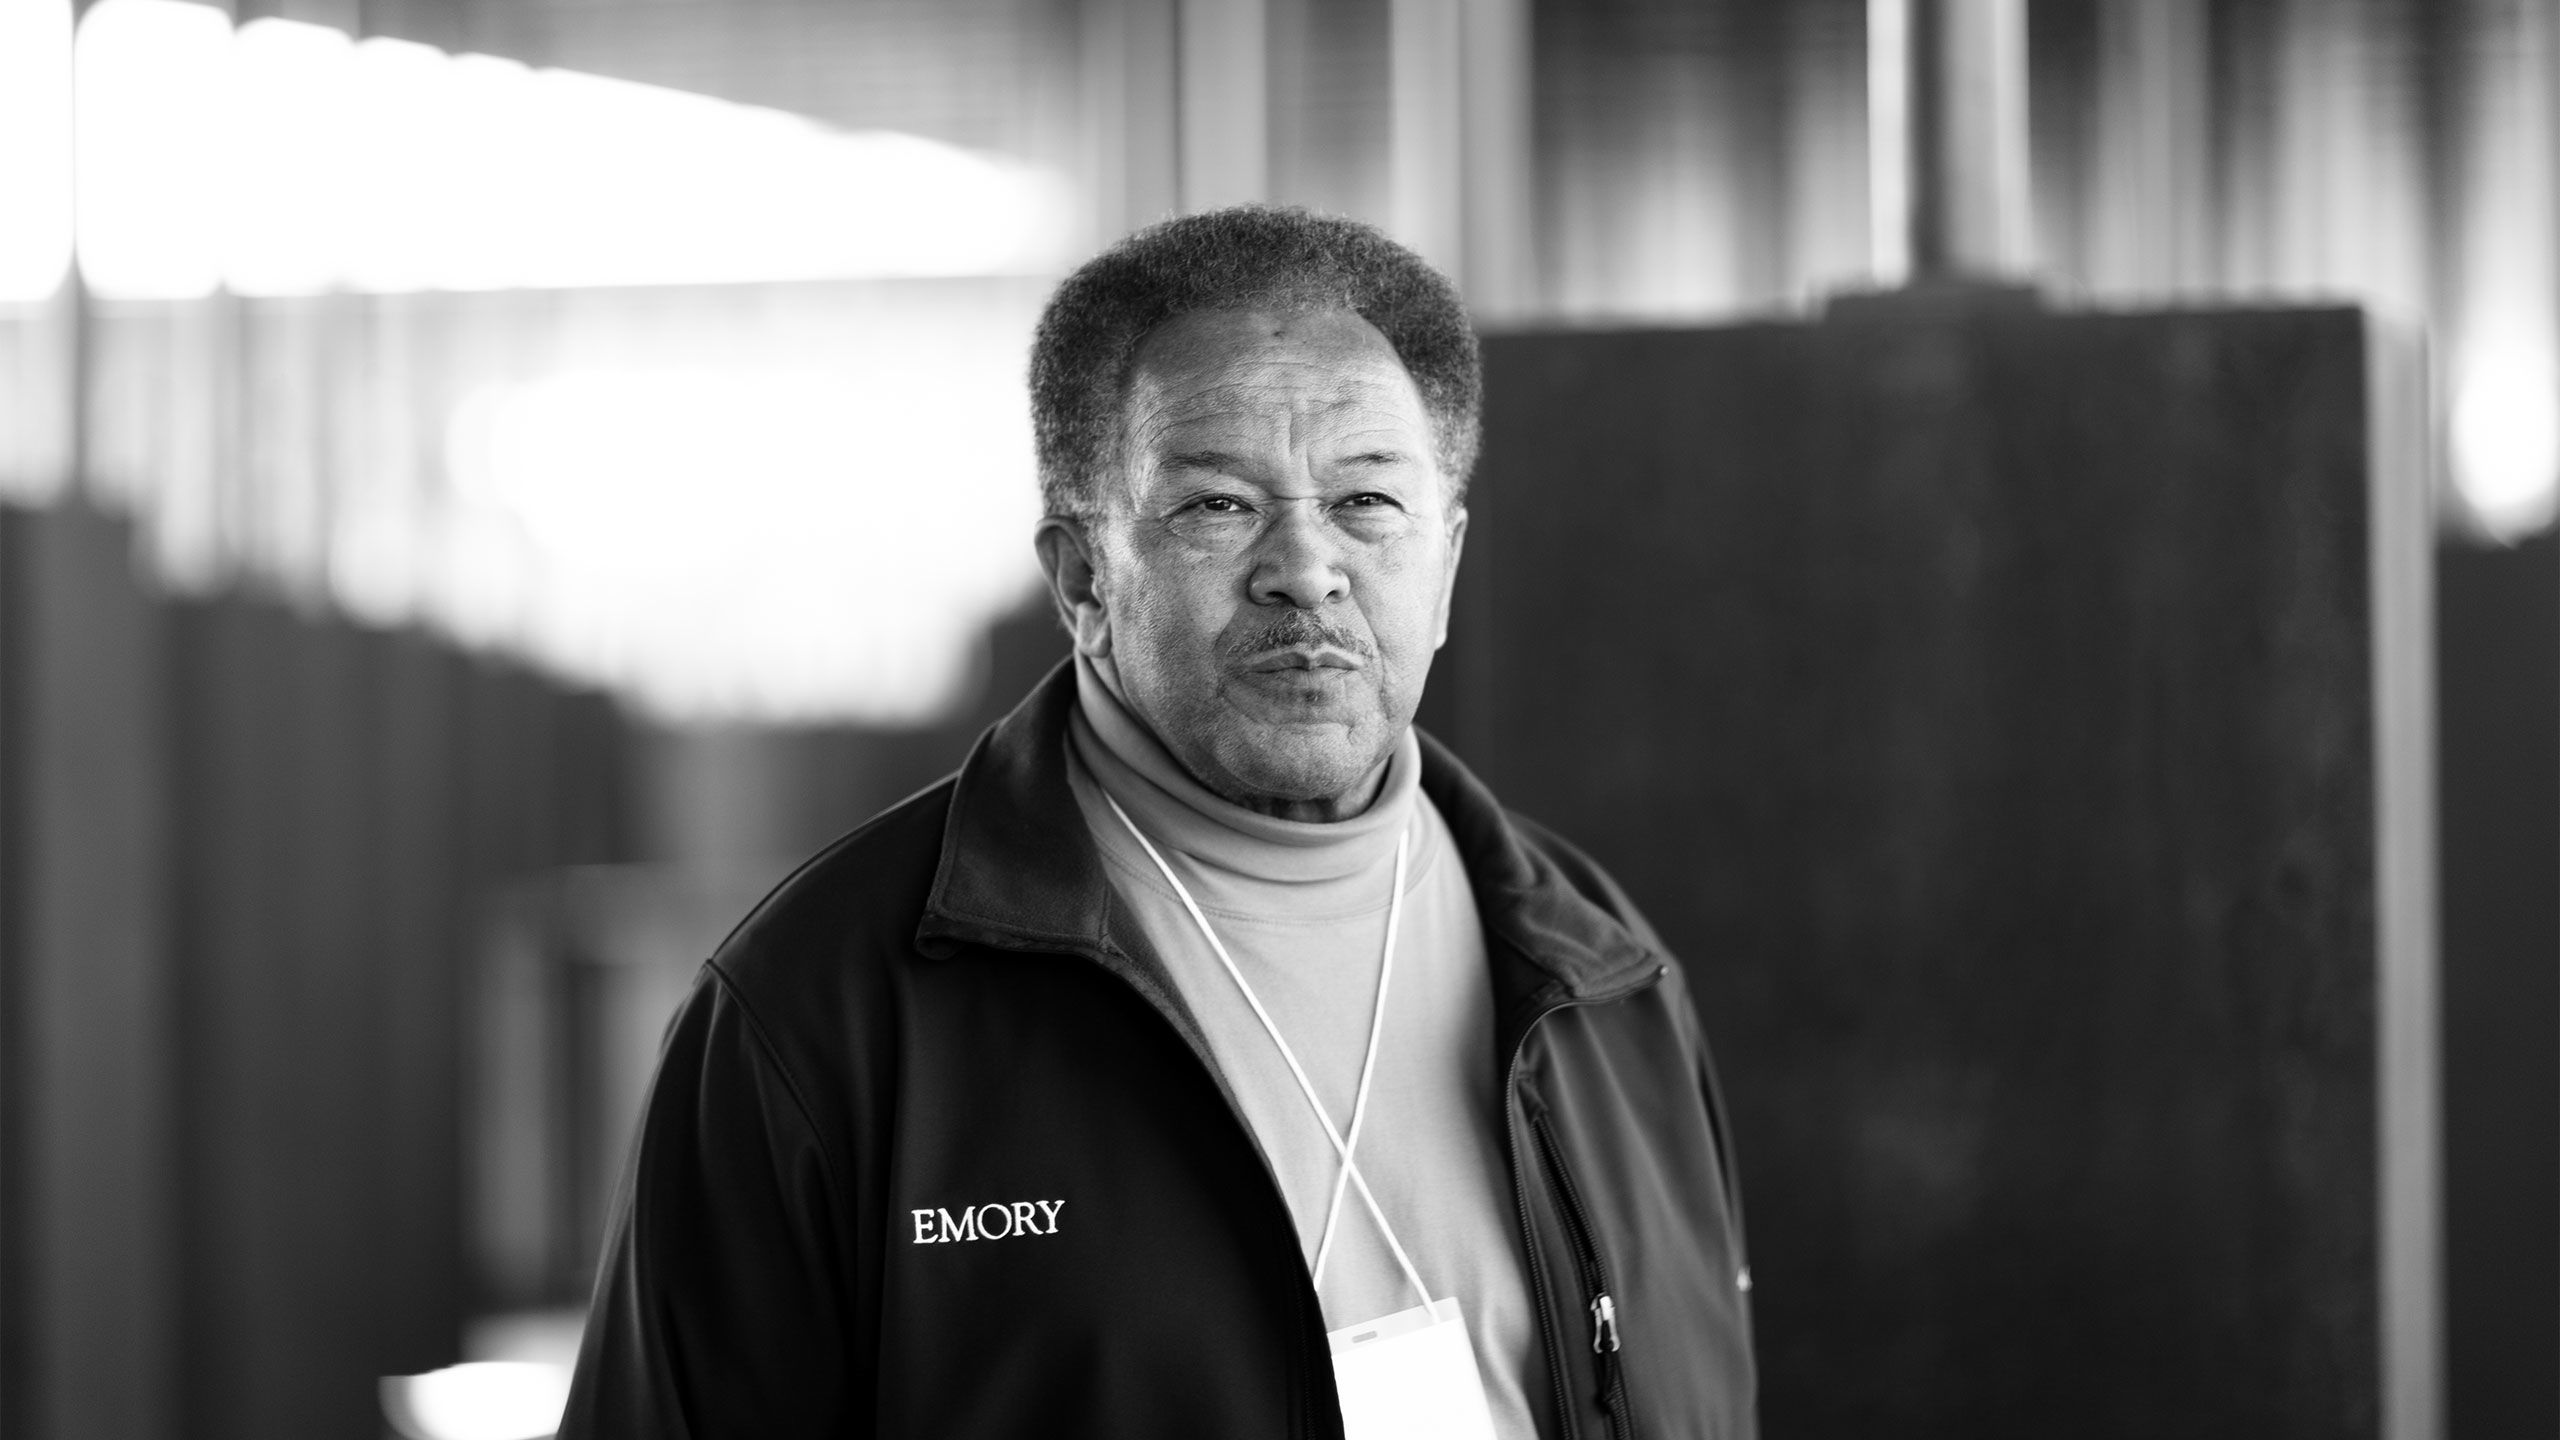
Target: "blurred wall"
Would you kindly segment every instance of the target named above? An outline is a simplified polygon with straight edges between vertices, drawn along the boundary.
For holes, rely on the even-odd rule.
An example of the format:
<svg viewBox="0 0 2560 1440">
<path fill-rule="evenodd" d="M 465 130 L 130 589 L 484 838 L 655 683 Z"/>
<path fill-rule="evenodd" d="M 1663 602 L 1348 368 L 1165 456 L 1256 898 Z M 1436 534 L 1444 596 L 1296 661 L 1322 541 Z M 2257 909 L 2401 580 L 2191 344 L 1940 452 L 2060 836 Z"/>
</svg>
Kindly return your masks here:
<svg viewBox="0 0 2560 1440">
<path fill-rule="evenodd" d="M 374 1376 L 426 1369 L 455 1359 L 464 1310 L 461 977 L 484 895 L 506 875 L 627 854 L 626 723 L 612 702 L 409 633 L 368 630 L 245 595 L 169 600 L 135 578 L 131 532 L 76 506 L 0 513 L 0 1036 L 0 1171 L 5 1430 L 13 1436 L 358 1436 L 379 1433 Z"/>
</svg>

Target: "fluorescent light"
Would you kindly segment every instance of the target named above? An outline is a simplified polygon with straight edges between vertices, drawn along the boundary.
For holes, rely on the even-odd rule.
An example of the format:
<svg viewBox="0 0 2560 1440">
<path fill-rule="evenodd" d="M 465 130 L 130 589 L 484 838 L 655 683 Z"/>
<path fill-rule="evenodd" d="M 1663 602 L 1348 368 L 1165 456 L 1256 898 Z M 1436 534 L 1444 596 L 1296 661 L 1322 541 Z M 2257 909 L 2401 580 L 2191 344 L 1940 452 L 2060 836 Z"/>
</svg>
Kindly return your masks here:
<svg viewBox="0 0 2560 1440">
<path fill-rule="evenodd" d="M 1907 282 L 1910 272 L 1909 236 L 1913 156 L 1909 90 L 1910 0 L 1868 0 L 1866 15 L 1869 210 L 1871 274 L 1876 285 L 1891 286 Z"/>
<path fill-rule="evenodd" d="M 245 294 L 652 285 L 1045 272 L 1061 262 L 1071 206 L 1065 181 L 1047 169 L 903 134 L 839 132 L 798 116 L 655 86 L 348 35 L 316 24 L 261 18 L 232 33 L 220 9 L 170 0 L 100 0 L 80 26 L 83 271 L 106 295 L 200 296 L 219 282 Z"/>
<path fill-rule="evenodd" d="M 2551 524 L 2560 490 L 2560 367 L 2548 349 L 2518 345 L 2494 349 L 2474 357 L 2458 357 L 2450 421 L 2455 483 L 2458 493 L 2485 530 L 2500 538 L 2513 538 Z"/>
<path fill-rule="evenodd" d="M 2560 246 L 2560 196 L 2556 196 L 2548 143 L 2553 109 L 2554 34 L 2541 7 L 2520 6 L 2496 44 L 2465 55 L 2456 116 L 2459 222 L 2451 227 L 2456 292 L 2443 326 L 2452 491 L 2473 524 L 2496 540 L 2513 540 L 2552 523 L 2560 477 L 2560 278 L 2553 259 Z"/>
<path fill-rule="evenodd" d="M 408 124 L 445 142 L 423 151 L 416 175 L 386 177 L 390 184 L 412 184 L 422 206 L 431 206 L 443 217 L 438 248 L 424 251 L 427 288 L 455 290 L 496 289 L 527 284 L 539 268 L 530 257 L 558 244 L 547 232 L 549 190 L 543 173 L 555 166 L 556 137 L 541 124 L 533 70 L 517 62 L 487 55 L 452 56 L 442 91 L 420 90 L 417 96 L 432 106 Z"/>
<path fill-rule="evenodd" d="M 219 8 L 177 0 L 102 0 L 81 20 L 77 42 L 78 257 L 85 280 L 99 293 L 144 298 L 189 298 L 209 294 L 221 281 L 221 219 L 231 152 L 224 131 L 232 107 L 230 21 Z"/>
<path fill-rule="evenodd" d="M 849 717 L 885 722 L 925 720 L 949 703 L 966 679 L 975 635 L 1029 592 L 1035 576 L 1025 541 L 1038 514 L 1019 381 L 907 358 L 902 368 L 885 359 L 868 373 L 729 370 L 577 371 L 482 392 L 462 409 L 448 447 L 463 502 L 519 526 L 543 584 L 529 599 L 520 642 L 568 673 L 618 687 L 671 716 Z"/>
<path fill-rule="evenodd" d="M 363 158 L 346 169 L 338 184 L 345 210 L 339 232 L 346 247 L 343 283 L 359 291 L 400 292 L 431 288 L 441 277 L 487 262 L 459 251 L 461 225 L 444 203 L 458 182 L 451 172 L 467 153 L 456 142 L 455 123 L 479 120 L 453 92 L 468 80 L 469 65 L 423 44 L 373 36 L 354 46 L 351 58 L 352 82 L 344 93 L 348 131 Z"/>
<path fill-rule="evenodd" d="M 253 20 L 235 33 L 229 67 L 227 171 L 225 175 L 223 271 L 229 289 L 250 295 L 324 293 L 342 280 L 352 237 L 348 179 L 375 162 L 356 141 L 355 47 L 346 33 L 315 24 L 268 18 Z"/>
<path fill-rule="evenodd" d="M 9 197 L 9 220 L 0 226 L 0 301 L 40 301 L 57 291 L 70 260 L 72 233 L 72 29 L 70 0 L 0 0 L 0 194 Z"/>
</svg>

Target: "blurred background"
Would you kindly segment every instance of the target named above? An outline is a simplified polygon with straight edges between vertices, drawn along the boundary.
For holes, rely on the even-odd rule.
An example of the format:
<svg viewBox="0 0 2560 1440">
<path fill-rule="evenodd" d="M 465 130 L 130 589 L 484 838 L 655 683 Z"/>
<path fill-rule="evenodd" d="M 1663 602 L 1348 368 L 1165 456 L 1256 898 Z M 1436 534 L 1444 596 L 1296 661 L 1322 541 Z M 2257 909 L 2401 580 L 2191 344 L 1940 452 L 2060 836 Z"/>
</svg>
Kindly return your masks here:
<svg viewBox="0 0 2560 1440">
<path fill-rule="evenodd" d="M 1801 321 L 1910 273 L 1876 178 L 1868 0 L 0 0 L 0 1431 L 35 1437 L 511 1435 L 557 1399 L 621 1155 L 666 1014 L 726 928 L 803 854 L 937 776 L 1065 650 L 1037 592 L 1024 354 L 1046 290 L 1082 256 L 1152 218 L 1247 199 L 1300 203 L 1375 220 L 1451 271 L 1491 333 Z M 2056 311 L 2353 304 L 2423 346 L 2435 544 L 2442 897 L 2443 1416 L 2462 1440 L 2560 1433 L 2560 561 L 2560 0 L 2035 0 L 2023 7 L 2025 217 L 2018 270 Z"/>
</svg>

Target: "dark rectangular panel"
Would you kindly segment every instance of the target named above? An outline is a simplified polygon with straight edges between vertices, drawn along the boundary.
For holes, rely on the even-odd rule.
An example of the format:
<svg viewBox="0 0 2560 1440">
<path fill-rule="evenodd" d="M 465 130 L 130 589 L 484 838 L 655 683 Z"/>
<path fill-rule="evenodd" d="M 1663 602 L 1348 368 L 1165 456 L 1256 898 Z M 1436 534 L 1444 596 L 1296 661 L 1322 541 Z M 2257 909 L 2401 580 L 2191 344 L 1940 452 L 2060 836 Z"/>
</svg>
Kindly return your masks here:
<svg viewBox="0 0 2560 1440">
<path fill-rule="evenodd" d="M 2547 534 L 2510 549 L 2448 549 L 2439 571 L 2443 837 L 2447 1367 L 2448 1432 L 2457 1438 L 2560 1434 L 2560 1135 L 2560 539 Z"/>
<path fill-rule="evenodd" d="M 0 1279 L 11 1328 L 0 1430 L 37 1440 L 102 1434 L 145 1440 L 177 1433 L 171 1072 L 167 1050 L 173 1021 L 166 956 L 165 787 L 159 693 L 161 604 L 136 577 L 130 529 L 83 507 L 0 511 L 0 664 L 1 800 L 11 837 L 0 865 L 0 904 L 8 913 L 0 961 L 9 971 L 8 1063 L 11 1194 L 0 1218 L 14 1262 Z"/>
<path fill-rule="evenodd" d="M 379 987 L 380 1130 L 389 1140 L 381 1152 L 382 1236 L 379 1273 L 384 1305 L 381 1367 L 389 1373 L 420 1373 L 458 1360 L 465 1304 L 461 1101 L 463 971 L 469 943 L 458 871 L 455 792 L 463 750 L 454 731 L 466 661 L 423 636 L 403 632 L 365 636 L 363 703 L 371 752 L 363 794 L 353 798 L 369 826 L 367 944 Z"/>
<path fill-rule="evenodd" d="M 1874 309 L 1817 325 L 1501 337 L 1488 342 L 1487 433 L 1454 640 L 1435 684 L 1439 719 L 1509 802 L 1588 846 L 1623 879 L 1686 961 L 1733 1100 L 1752 1232 L 1766 1428 L 1773 1435 L 2328 1437 L 2385 1434 L 2384 1262 L 2382 1163 L 2382 933 L 2423 967 L 2423 765 L 2378 787 L 2378 746 L 2416 754 L 2424 722 L 2377 725 L 2377 695 L 2423 683 L 2405 616 L 2423 613 L 2423 492 L 2385 486 L 2396 513 L 2374 528 L 2366 332 L 2350 311 L 2054 317 L 2016 306 Z M 2413 826 L 2390 905 L 2377 880 L 2386 812 Z M 2432 1386 L 2420 1360 L 2391 1381 L 2421 1410 Z M 2424 1285 L 2395 1292 L 2424 1326 Z"/>
<path fill-rule="evenodd" d="M 272 604 L 241 598 L 188 603 L 180 610 L 174 689 L 184 910 L 179 942 L 184 1016 L 191 1431 L 210 1437 L 371 1433 L 381 1424 L 373 1388 L 385 1301 L 377 1286 L 380 1149 L 401 1139 L 382 1135 L 374 978 L 362 931 L 370 897 L 365 881 L 363 723 L 347 635 Z"/>
<path fill-rule="evenodd" d="M 492 895 L 511 879 L 569 863 L 620 858 L 625 721 L 610 700 L 413 635 L 378 633 L 242 595 L 175 606 L 169 684 L 181 1089 L 187 1410 L 190 1432 L 210 1437 L 378 1434 L 377 1376 L 430 1369 L 455 1359 L 468 1287 L 463 1230 L 462 983 Z"/>
</svg>

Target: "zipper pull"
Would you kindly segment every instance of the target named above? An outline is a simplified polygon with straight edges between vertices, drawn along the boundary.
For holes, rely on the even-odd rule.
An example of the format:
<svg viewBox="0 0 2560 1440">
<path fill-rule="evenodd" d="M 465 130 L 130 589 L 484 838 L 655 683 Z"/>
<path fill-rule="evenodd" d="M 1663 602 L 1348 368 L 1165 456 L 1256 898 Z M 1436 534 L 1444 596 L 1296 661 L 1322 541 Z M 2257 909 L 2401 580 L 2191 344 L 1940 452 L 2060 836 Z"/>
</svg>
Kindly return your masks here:
<svg viewBox="0 0 2560 1440">
<path fill-rule="evenodd" d="M 1594 1330 L 1592 1347 L 1595 1354 L 1613 1353 L 1619 1350 L 1620 1344 L 1614 1301 L 1607 1292 L 1595 1295 L 1590 1307 Z"/>
</svg>

